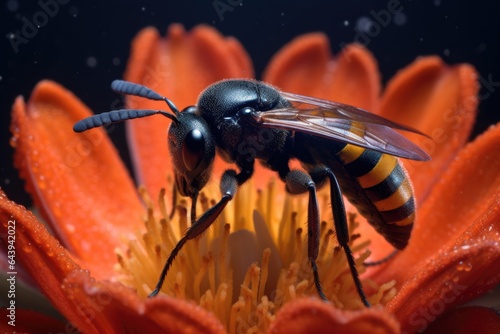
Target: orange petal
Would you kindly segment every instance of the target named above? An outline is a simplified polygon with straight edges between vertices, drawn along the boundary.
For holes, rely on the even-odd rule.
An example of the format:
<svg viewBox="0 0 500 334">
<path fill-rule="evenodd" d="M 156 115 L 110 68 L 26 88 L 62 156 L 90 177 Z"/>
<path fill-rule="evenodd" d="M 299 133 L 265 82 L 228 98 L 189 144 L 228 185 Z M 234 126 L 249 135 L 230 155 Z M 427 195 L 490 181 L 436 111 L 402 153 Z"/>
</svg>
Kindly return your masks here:
<svg viewBox="0 0 500 334">
<path fill-rule="evenodd" d="M 357 106 L 372 111 L 377 109 L 378 99 L 380 92 L 380 80 L 376 60 L 363 46 L 356 44 L 347 45 L 335 60 L 331 54 L 328 39 L 323 33 L 313 33 L 298 37 L 281 49 L 271 61 L 264 74 L 264 81 L 271 83 L 284 91 L 327 99 Z"/>
<path fill-rule="evenodd" d="M 471 242 L 476 241 L 498 240 L 496 233 L 500 233 L 500 224 L 493 224 L 496 218 L 500 222 L 500 125 L 493 127 L 464 148 L 435 185 L 431 194 L 420 210 L 408 247 L 393 260 L 389 262 L 387 267 L 381 275 L 397 279 L 401 283 L 418 271 L 425 268 L 420 267 L 430 257 L 456 245 L 461 238 L 470 238 Z"/>
<path fill-rule="evenodd" d="M 147 28 L 141 31 L 133 41 L 131 55 L 125 76 L 126 80 L 143 84 L 168 97 L 181 109 L 188 106 L 196 104 L 198 95 L 209 85 L 222 79 L 235 77 L 248 78 L 253 76 L 252 66 L 247 54 L 239 43 L 234 38 L 225 38 L 212 28 L 205 26 L 197 26 L 189 33 L 185 32 L 181 25 L 172 25 L 169 29 L 167 38 L 161 39 L 154 28 Z M 156 196 L 161 188 L 166 186 L 167 173 L 171 172 L 166 134 L 170 121 L 161 117 L 151 117 L 126 123 L 130 143 L 133 154 L 136 172 L 140 182 L 146 186 L 152 196 Z M 129 96 L 128 105 L 135 108 L 156 108 L 167 109 L 165 104 Z"/>
<path fill-rule="evenodd" d="M 311 299 L 299 299 L 288 303 L 278 312 L 275 319 L 271 324 L 268 333 L 278 334 L 281 333 L 287 334 L 300 333 L 314 333 L 318 334 L 329 333 L 399 333 L 399 325 L 395 319 L 388 313 L 381 309 L 377 308 L 364 309 L 359 311 L 343 311 L 319 300 Z"/>
<path fill-rule="evenodd" d="M 15 148 L 15 164 L 26 181 L 28 190 L 32 195 L 36 204 L 64 244 L 80 259 L 101 268 L 109 274 L 116 259 L 114 249 L 122 243 L 121 239 L 128 231 L 133 231 L 140 226 L 140 215 L 143 211 L 134 186 L 116 151 L 103 129 L 95 129 L 82 134 L 73 133 L 72 127 L 75 122 L 91 115 L 90 110 L 86 107 L 72 94 L 54 82 L 42 81 L 35 88 L 27 106 L 21 97 L 17 98 L 13 107 L 11 130 L 14 135 L 11 143 Z"/>
<path fill-rule="evenodd" d="M 86 270 L 82 270 L 70 257 L 66 250 L 60 245 L 36 219 L 31 212 L 13 202 L 8 200 L 4 193 L 0 193 L 0 239 L 3 244 L 10 245 L 8 235 L 15 235 L 15 258 L 14 271 L 17 264 L 21 264 L 37 283 L 42 291 L 61 314 L 83 333 L 121 333 L 125 327 L 130 332 L 167 333 L 224 333 L 223 326 L 213 315 L 193 304 L 166 297 L 158 297 L 141 302 L 133 290 L 117 283 L 95 281 Z M 15 234 L 10 233 L 13 229 L 8 226 L 15 226 Z"/>
<path fill-rule="evenodd" d="M 77 302 L 76 308 L 81 315 L 79 322 L 91 324 L 92 330 L 87 333 L 120 333 L 124 331 L 132 333 L 208 333 L 225 333 L 224 327 L 213 314 L 192 303 L 164 296 L 157 297 L 144 301 L 139 299 L 137 295 L 133 290 L 118 283 L 102 282 L 96 282 L 86 274 L 75 273 L 65 280 L 65 289 L 68 295 Z"/>
<path fill-rule="evenodd" d="M 430 307 L 435 307 L 434 318 L 448 308 L 479 296 L 500 282 L 500 249 L 497 244 L 500 233 L 500 167 L 500 125 L 491 128 L 463 150 L 438 182 L 421 210 L 416 226 L 408 247 L 386 265 L 375 278 L 380 282 L 396 279 L 400 291 L 387 307 L 395 313 L 405 329 L 418 330 L 424 325 L 422 318 L 426 321 L 426 325 L 434 319 L 421 312 L 430 312 Z"/>
<path fill-rule="evenodd" d="M 42 224 L 37 221 L 33 214 L 21 206 L 9 200 L 4 193 L 0 192 L 0 239 L 4 245 L 13 245 L 15 249 L 15 262 L 11 271 L 16 271 L 17 264 L 22 264 L 23 268 L 27 271 L 50 301 L 67 319 L 73 323 L 79 319 L 79 315 L 73 303 L 68 298 L 67 294 L 61 287 L 64 280 L 70 273 L 81 270 L 79 266 L 72 260 L 66 250 L 48 232 Z M 85 326 L 79 329 L 85 331 Z M 14 239 L 8 237 L 10 234 Z"/>
<path fill-rule="evenodd" d="M 468 240 L 469 243 L 458 243 L 455 248 L 447 249 L 432 257 L 423 265 L 417 265 L 422 269 L 412 277 L 407 277 L 395 298 L 386 305 L 387 310 L 395 314 L 401 324 L 403 331 L 412 332 L 421 331 L 445 311 L 462 304 L 487 292 L 500 282 L 500 250 L 497 241 L 480 242 L 476 240 Z M 495 221 L 489 221 L 490 224 L 498 223 L 498 214 Z"/>
<path fill-rule="evenodd" d="M 432 161 L 425 162 L 405 161 L 405 165 L 412 179 L 417 198 L 420 203 L 425 199 L 435 182 L 439 180 L 440 176 L 469 137 L 476 115 L 478 102 L 477 95 L 478 91 L 477 74 L 472 66 L 464 64 L 449 67 L 437 57 L 422 57 L 396 75 L 389 83 L 383 97 L 380 107 L 380 114 L 385 117 L 397 122 L 411 126 L 430 136 L 431 138 L 408 134 L 408 138 L 419 145 L 431 155 Z"/>
<path fill-rule="evenodd" d="M 69 324 L 67 325 L 59 321 L 37 312 L 30 310 L 16 308 L 14 311 L 14 317 L 11 318 L 11 311 L 3 307 L 0 311 L 0 316 L 2 320 L 0 323 L 0 333 L 15 333 L 13 332 L 21 333 L 62 333 L 71 328 Z M 13 325 L 8 323 L 12 321 L 11 319 L 14 319 Z"/>
<path fill-rule="evenodd" d="M 454 309 L 439 318 L 430 325 L 424 332 L 426 334 L 439 334 L 443 333 L 466 334 L 472 333 L 495 334 L 500 333 L 500 315 L 493 309 L 485 307 L 474 306 L 472 307 L 463 307 Z"/>
</svg>

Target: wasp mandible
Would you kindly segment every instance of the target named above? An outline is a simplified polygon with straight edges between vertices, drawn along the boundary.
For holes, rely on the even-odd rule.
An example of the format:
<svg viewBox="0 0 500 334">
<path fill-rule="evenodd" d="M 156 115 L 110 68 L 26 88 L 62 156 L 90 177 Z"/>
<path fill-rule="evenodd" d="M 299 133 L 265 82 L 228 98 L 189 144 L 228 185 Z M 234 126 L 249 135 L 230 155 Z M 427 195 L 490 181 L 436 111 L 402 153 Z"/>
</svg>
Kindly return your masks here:
<svg viewBox="0 0 500 334">
<path fill-rule="evenodd" d="M 168 143 L 174 167 L 175 186 L 181 195 L 192 198 L 192 224 L 171 252 L 165 264 L 155 288 L 149 297 L 155 296 L 159 293 L 169 268 L 184 244 L 200 235 L 212 224 L 236 193 L 238 187 L 251 178 L 256 160 L 277 173 L 286 186 L 286 191 L 292 194 L 308 193 L 308 258 L 311 264 L 315 287 L 323 300 L 327 300 L 320 282 L 316 260 L 318 256 L 320 219 L 316 189 L 329 180 L 332 211 L 338 243 L 345 253 L 356 289 L 364 305 L 370 306 L 363 289 L 349 244 L 348 226 L 342 193 L 383 237 L 398 250 L 406 248 L 415 218 L 415 200 L 409 178 L 397 157 L 423 161 L 431 159 L 424 151 L 396 131 L 401 130 L 422 134 L 416 130 L 393 122 L 349 105 L 280 91 L 271 85 L 254 80 L 240 79 L 228 79 L 213 84 L 202 92 L 196 105 L 187 107 L 181 111 L 167 98 L 142 85 L 119 80 L 112 81 L 111 88 L 118 93 L 142 97 L 153 100 L 165 101 L 171 111 L 124 109 L 107 112 L 89 117 L 76 123 L 73 128 L 75 132 L 82 132 L 92 128 L 126 120 L 160 114 L 172 120 L 168 133 Z M 239 170 L 229 169 L 224 172 L 220 181 L 221 199 L 197 219 L 194 211 L 198 195 L 209 179 L 216 151 L 227 161 L 236 163 Z M 305 171 L 289 169 L 289 161 L 293 158 L 299 159 Z"/>
</svg>

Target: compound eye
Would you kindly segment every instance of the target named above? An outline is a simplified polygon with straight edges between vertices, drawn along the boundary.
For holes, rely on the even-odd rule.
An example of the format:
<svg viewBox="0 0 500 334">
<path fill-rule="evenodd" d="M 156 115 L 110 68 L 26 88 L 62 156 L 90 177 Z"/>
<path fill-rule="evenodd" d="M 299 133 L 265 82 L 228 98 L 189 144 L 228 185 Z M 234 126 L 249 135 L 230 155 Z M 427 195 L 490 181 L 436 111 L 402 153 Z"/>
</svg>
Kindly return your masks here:
<svg viewBox="0 0 500 334">
<path fill-rule="evenodd" d="M 202 133 L 198 129 L 194 129 L 189 132 L 186 136 L 183 143 L 182 152 L 183 161 L 186 168 L 190 171 L 192 171 L 196 169 L 202 160 L 204 155 L 205 149 L 205 139 Z"/>
</svg>

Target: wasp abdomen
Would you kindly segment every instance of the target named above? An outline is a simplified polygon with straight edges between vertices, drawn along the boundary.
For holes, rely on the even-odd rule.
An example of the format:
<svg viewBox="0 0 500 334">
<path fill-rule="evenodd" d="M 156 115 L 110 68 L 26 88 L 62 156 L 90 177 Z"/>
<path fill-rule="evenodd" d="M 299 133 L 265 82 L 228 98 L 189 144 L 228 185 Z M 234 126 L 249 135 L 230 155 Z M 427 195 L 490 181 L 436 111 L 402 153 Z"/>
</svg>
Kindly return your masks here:
<svg viewBox="0 0 500 334">
<path fill-rule="evenodd" d="M 348 144 L 336 154 L 337 155 L 347 174 L 354 179 L 359 186 L 354 192 L 347 190 L 346 194 L 350 200 L 378 231 L 392 244 L 399 249 L 404 248 L 408 242 L 415 217 L 415 204 L 412 187 L 408 177 L 399 159 L 393 156 Z M 349 182 L 351 188 L 356 186 L 353 182 Z"/>
</svg>

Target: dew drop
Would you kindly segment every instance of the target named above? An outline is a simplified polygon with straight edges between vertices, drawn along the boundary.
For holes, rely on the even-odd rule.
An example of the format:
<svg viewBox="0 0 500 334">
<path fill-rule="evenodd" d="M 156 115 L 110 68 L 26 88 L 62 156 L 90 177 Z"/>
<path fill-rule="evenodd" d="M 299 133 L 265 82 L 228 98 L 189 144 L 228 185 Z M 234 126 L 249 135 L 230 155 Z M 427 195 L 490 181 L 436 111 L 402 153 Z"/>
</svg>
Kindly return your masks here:
<svg viewBox="0 0 500 334">
<path fill-rule="evenodd" d="M 47 249 L 45 254 L 49 257 L 53 257 L 54 255 L 54 253 L 52 249 L 47 244 Z"/>
<path fill-rule="evenodd" d="M 40 234 L 41 233 L 35 232 L 33 238 L 36 243 L 36 244 L 40 245 L 42 244 L 42 240 Z"/>
<path fill-rule="evenodd" d="M 14 137 L 11 137 L 9 142 L 11 147 L 14 148 L 18 147 L 17 146 L 17 137 L 13 136 Z"/>
<path fill-rule="evenodd" d="M 31 253 L 33 249 L 32 250 L 31 243 L 28 243 L 28 245 L 24 246 L 23 249 L 24 252 L 29 254 L 30 253 Z"/>
<path fill-rule="evenodd" d="M 75 230 L 75 226 L 71 224 L 67 224 L 66 227 L 67 228 L 68 232 L 73 233 L 74 233 Z"/>
<path fill-rule="evenodd" d="M 343 22 L 344 26 L 349 26 L 349 22 L 350 21 L 346 20 Z"/>
<path fill-rule="evenodd" d="M 457 270 L 459 271 L 463 271 L 467 272 L 471 270 L 472 268 L 472 264 L 467 262 L 460 261 L 457 266 Z"/>
<path fill-rule="evenodd" d="M 38 177 L 38 181 L 37 183 L 39 188 L 42 190 L 46 189 L 47 185 L 45 181 L 45 176 L 43 175 L 39 175 Z"/>
</svg>

